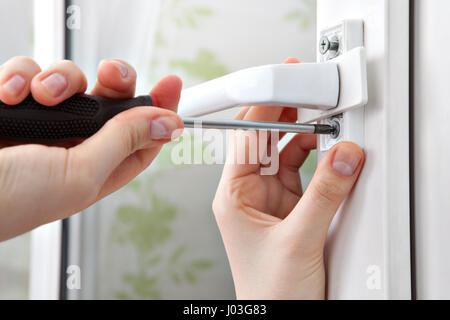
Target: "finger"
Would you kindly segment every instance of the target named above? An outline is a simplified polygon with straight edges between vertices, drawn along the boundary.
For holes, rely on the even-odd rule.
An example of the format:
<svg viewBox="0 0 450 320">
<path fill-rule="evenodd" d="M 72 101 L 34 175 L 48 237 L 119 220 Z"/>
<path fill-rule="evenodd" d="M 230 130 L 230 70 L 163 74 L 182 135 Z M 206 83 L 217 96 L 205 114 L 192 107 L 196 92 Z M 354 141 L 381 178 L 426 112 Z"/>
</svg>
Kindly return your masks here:
<svg viewBox="0 0 450 320">
<path fill-rule="evenodd" d="M 99 199 L 115 191 L 133 179 L 152 162 L 161 149 L 162 145 L 150 148 L 147 147 L 132 154 L 120 164 L 108 178 L 104 185 L 104 186 L 99 195 Z M 180 96 L 182 81 L 176 76 L 170 75 L 161 79 L 152 90 L 150 94 L 155 106 L 161 106 L 164 108 L 171 110 L 176 111 Z"/>
<path fill-rule="evenodd" d="M 301 63 L 297 58 L 293 57 L 291 57 L 287 58 L 284 62 L 286 64 L 297 63 Z"/>
<path fill-rule="evenodd" d="M 180 78 L 175 75 L 169 75 L 162 78 L 154 87 L 150 92 L 154 105 L 163 108 L 174 111 L 177 111 L 182 86 L 182 82 Z"/>
<path fill-rule="evenodd" d="M 285 108 L 279 120 L 281 122 L 295 122 L 297 121 L 298 113 L 298 109 L 296 108 Z M 301 62 L 297 59 L 293 57 L 289 57 L 283 62 L 286 64 L 300 63 Z M 284 133 L 280 133 L 280 141 L 286 134 Z"/>
<path fill-rule="evenodd" d="M 97 80 L 91 93 L 91 94 L 113 99 L 125 99 L 134 97 L 136 85 L 136 80 L 137 74 L 134 68 L 125 61 L 118 59 L 110 59 L 101 61 L 98 68 Z"/>
<path fill-rule="evenodd" d="M 298 112 L 297 108 L 293 108 L 285 107 L 280 117 L 279 122 L 288 122 L 293 123 L 297 121 L 297 118 Z M 279 137 L 280 141 L 287 133 L 281 132 L 280 131 Z"/>
<path fill-rule="evenodd" d="M 40 73 L 34 77 L 31 83 L 31 92 L 35 100 L 44 105 L 49 106 L 53 106 L 67 99 L 77 93 L 84 93 L 87 87 L 87 81 L 82 71 L 72 61 L 64 60 L 53 64 L 46 70 Z"/>
<path fill-rule="evenodd" d="M 245 107 L 241 108 L 241 109 L 236 115 L 234 118 L 236 120 L 243 120 L 245 116 L 250 109 L 250 107 L 249 106 Z"/>
<path fill-rule="evenodd" d="M 302 189 L 299 171 L 300 168 L 309 155 L 311 150 L 315 149 L 317 139 L 316 135 L 312 135 L 297 134 L 283 149 L 280 153 L 280 167 L 278 175 L 283 185 L 296 195 L 301 195 Z"/>
<path fill-rule="evenodd" d="M 267 145 L 260 140 L 261 136 L 259 132 L 249 131 L 236 131 L 230 135 L 231 141 L 229 148 L 227 160 L 224 170 L 224 175 L 230 178 L 243 176 L 254 173 L 258 173 L 261 167 L 260 161 L 263 154 L 267 154 Z M 293 118 L 294 110 L 284 111 L 290 108 L 279 107 L 255 106 L 240 111 L 235 119 L 254 121 L 279 121 L 284 113 L 285 118 Z M 294 58 L 287 58 L 284 63 L 296 63 L 299 61 Z M 273 133 L 268 132 L 265 139 L 268 143 L 273 137 Z M 271 155 L 270 157 L 278 155 Z M 271 143 L 277 143 L 272 141 Z M 256 161 L 254 160 L 256 156 Z"/>
<path fill-rule="evenodd" d="M 70 171 L 74 173 L 70 178 L 75 180 L 80 179 L 86 179 L 89 183 L 89 187 L 94 189 L 98 187 L 95 192 L 100 193 L 103 185 L 119 165 L 137 151 L 146 148 L 150 149 L 159 147 L 180 135 L 183 127 L 182 120 L 172 111 L 159 108 L 138 107 L 126 111 L 113 118 L 96 134 L 79 145 L 71 149 Z M 142 170 L 145 168 L 138 168 Z"/>
<path fill-rule="evenodd" d="M 303 235 L 312 239 L 320 246 L 324 245 L 327 233 L 332 220 L 342 202 L 349 194 L 357 180 L 364 161 L 364 152 L 356 145 L 349 142 L 345 142 L 337 145 L 328 152 L 321 161 L 309 186 L 295 208 L 291 213 L 283 222 L 291 234 L 295 234 L 301 229 Z"/>
<path fill-rule="evenodd" d="M 259 173 L 261 166 L 261 160 L 263 156 L 267 154 L 268 158 L 278 155 L 271 154 L 270 157 L 267 153 L 267 146 L 269 142 L 276 143 L 276 141 L 271 140 L 277 133 L 269 131 L 264 133 L 251 130 L 236 130 L 230 134 L 230 142 L 228 148 L 227 160 L 224 169 L 224 176 L 230 178 L 239 177 L 254 173 Z M 243 120 L 268 121 L 274 121 L 278 120 L 284 108 L 276 107 L 250 107 L 244 116 Z M 238 116 L 242 116 L 246 110 L 243 110 Z"/>
<path fill-rule="evenodd" d="M 11 105 L 15 105 L 23 101 L 30 93 L 30 85 L 33 77 L 41 71 L 40 67 L 31 59 L 27 57 L 14 57 L 6 62 L 0 69 L 0 100 L 5 103 Z"/>
<path fill-rule="evenodd" d="M 298 109 L 296 108 L 284 108 L 282 115 L 280 117 L 279 121 L 282 122 L 296 122 L 298 118 Z M 297 59 L 293 57 L 288 57 L 284 62 L 286 64 L 290 64 L 299 63 L 301 62 Z M 286 134 L 284 133 L 280 133 L 280 139 L 282 139 Z"/>
<path fill-rule="evenodd" d="M 297 120 L 298 112 L 297 108 L 295 108 L 285 107 L 280 117 L 279 121 L 282 122 L 296 122 Z"/>
</svg>

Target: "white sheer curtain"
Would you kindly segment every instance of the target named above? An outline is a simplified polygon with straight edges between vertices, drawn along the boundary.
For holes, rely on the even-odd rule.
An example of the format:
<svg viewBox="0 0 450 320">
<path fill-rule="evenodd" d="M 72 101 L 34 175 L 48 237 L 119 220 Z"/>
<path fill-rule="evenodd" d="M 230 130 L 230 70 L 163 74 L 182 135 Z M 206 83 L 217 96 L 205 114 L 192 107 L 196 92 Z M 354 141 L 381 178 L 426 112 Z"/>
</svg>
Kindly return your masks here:
<svg viewBox="0 0 450 320">
<path fill-rule="evenodd" d="M 79 5 L 81 22 L 79 30 L 73 30 L 73 58 L 82 68 L 87 75 L 91 87 L 95 82 L 97 66 L 102 59 L 119 57 L 128 61 L 139 71 L 138 76 L 137 91 L 142 94 L 148 92 L 149 86 L 147 79 L 150 66 L 153 44 L 160 11 L 161 0 L 135 0 L 131 1 L 115 0 L 98 0 L 94 1 L 84 0 L 73 1 L 73 5 Z"/>
<path fill-rule="evenodd" d="M 182 298 L 225 299 L 234 297 L 233 283 L 222 242 L 211 211 L 211 204 L 222 170 L 222 166 L 175 166 L 170 160 L 170 145 L 160 153 L 152 166 L 126 187 L 71 219 L 69 257 L 69 265 L 74 264 L 81 267 L 81 290 L 70 290 L 68 298 L 77 299 L 96 298 L 177 299 Z M 232 0 L 222 1 L 200 0 L 73 0 L 72 4 L 79 7 L 80 28 L 72 31 L 72 58 L 87 75 L 90 88 L 95 83 L 97 67 L 101 60 L 107 58 L 122 58 L 131 63 L 138 71 L 137 94 L 145 94 L 160 77 L 169 73 L 175 73 L 182 77 L 185 87 L 240 69 L 263 64 L 278 63 L 288 56 L 296 56 L 305 61 L 313 61 L 315 54 L 315 0 Z M 1 0 L 0 5 L 0 64 L 13 55 L 33 55 L 33 41 L 32 0 Z M 27 298 L 29 246 L 29 235 L 0 244 L 0 298 Z M 304 172 L 311 174 L 311 168 Z"/>
<path fill-rule="evenodd" d="M 12 57 L 18 55 L 33 56 L 33 0 L 2 0 L 0 3 L 0 65 Z M 28 296 L 28 281 L 30 246 L 30 237 L 28 233 L 19 237 L 0 243 L 0 300 L 5 299 L 26 299 Z"/>
<path fill-rule="evenodd" d="M 71 219 L 69 263 L 81 266 L 82 289 L 69 291 L 69 297 L 75 299 L 93 298 L 146 299 L 225 299 L 234 297 L 233 283 L 223 245 L 210 207 L 222 170 L 221 165 L 203 166 L 176 166 L 170 161 L 170 145 L 164 148 L 152 166 L 126 187 Z M 185 87 L 240 69 L 257 65 L 282 62 L 287 56 L 296 56 L 305 61 L 313 61 L 315 54 L 315 2 L 311 0 L 233 0 L 221 1 L 199 0 L 99 0 L 77 0 L 73 2 L 81 8 L 81 29 L 73 31 L 73 59 L 88 76 L 90 87 L 94 84 L 98 62 L 105 58 L 121 58 L 130 62 L 138 72 L 138 94 L 147 93 L 156 80 L 165 74 L 176 73 L 182 78 Z M 222 117 L 232 117 L 228 113 Z"/>
</svg>

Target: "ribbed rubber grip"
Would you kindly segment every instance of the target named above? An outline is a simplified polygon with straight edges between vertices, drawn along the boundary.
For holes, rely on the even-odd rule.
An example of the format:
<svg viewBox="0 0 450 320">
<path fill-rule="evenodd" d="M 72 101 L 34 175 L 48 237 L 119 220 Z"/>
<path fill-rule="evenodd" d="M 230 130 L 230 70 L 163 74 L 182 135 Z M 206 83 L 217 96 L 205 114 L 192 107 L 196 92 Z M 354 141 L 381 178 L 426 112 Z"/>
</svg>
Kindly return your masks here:
<svg viewBox="0 0 450 320">
<path fill-rule="evenodd" d="M 85 95 L 77 94 L 55 106 L 50 107 L 42 105 L 35 101 L 31 95 L 26 98 L 22 103 L 12 106 L 0 102 L 0 139 L 13 141 L 37 143 L 51 143 L 65 141 L 77 138 L 88 138 L 97 132 L 106 122 L 119 113 L 131 108 L 139 106 L 153 106 L 151 96 L 141 96 L 131 99 L 107 99 L 97 96 Z"/>
</svg>

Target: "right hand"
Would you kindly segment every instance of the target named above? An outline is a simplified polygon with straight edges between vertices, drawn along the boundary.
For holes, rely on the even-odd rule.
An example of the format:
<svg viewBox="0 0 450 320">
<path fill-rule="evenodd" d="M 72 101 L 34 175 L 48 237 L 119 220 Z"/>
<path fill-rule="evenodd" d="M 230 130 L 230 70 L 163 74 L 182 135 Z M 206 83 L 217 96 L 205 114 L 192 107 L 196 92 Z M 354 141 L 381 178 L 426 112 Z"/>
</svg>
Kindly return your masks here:
<svg viewBox="0 0 450 320">
<path fill-rule="evenodd" d="M 167 76 L 158 82 L 149 94 L 159 107 L 137 107 L 126 111 L 118 115 L 105 124 L 102 129 L 89 139 L 50 146 L 0 142 L 0 242 L 30 230 L 40 225 L 59 219 L 63 219 L 88 207 L 97 201 L 121 188 L 149 166 L 160 150 L 163 144 L 171 140 L 174 130 L 181 134 L 183 123 L 176 113 L 182 84 L 177 76 Z M 14 57 L 0 67 L 0 100 L 6 104 L 13 105 L 20 103 L 31 93 L 36 101 L 50 108 L 77 93 L 83 93 L 87 86 L 86 78 L 81 70 L 71 61 L 56 62 L 44 71 L 31 59 L 24 57 Z M 91 94 L 111 98 L 132 98 L 135 92 L 136 80 L 136 71 L 125 61 L 115 59 L 102 61 L 99 66 L 97 81 Z"/>
</svg>

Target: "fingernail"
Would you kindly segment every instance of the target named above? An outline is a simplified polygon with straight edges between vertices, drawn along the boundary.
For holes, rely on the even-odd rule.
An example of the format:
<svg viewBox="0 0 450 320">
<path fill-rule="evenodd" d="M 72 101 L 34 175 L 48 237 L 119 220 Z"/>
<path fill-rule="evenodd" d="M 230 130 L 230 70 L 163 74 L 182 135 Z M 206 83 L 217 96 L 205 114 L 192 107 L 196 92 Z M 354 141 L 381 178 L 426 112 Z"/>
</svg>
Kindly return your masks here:
<svg viewBox="0 0 450 320">
<path fill-rule="evenodd" d="M 7 81 L 3 84 L 3 87 L 10 95 L 17 96 L 24 90 L 26 84 L 26 80 L 20 75 L 16 74 L 13 76 Z"/>
<path fill-rule="evenodd" d="M 123 78 L 126 78 L 128 74 L 128 67 L 126 65 L 121 62 L 117 60 L 111 60 L 112 63 L 117 66 Z"/>
<path fill-rule="evenodd" d="M 175 130 L 178 129 L 178 123 L 175 118 L 167 117 L 159 117 L 159 118 L 152 120 L 150 126 L 150 134 L 151 138 L 155 140 L 164 139 L 168 139 L 172 138 L 172 135 Z"/>
<path fill-rule="evenodd" d="M 59 73 L 53 73 L 45 78 L 45 79 L 40 82 L 44 85 L 49 92 L 55 98 L 59 96 L 66 90 L 68 86 L 68 82 L 65 76 Z"/>
<path fill-rule="evenodd" d="M 333 160 L 332 167 L 337 173 L 343 176 L 349 177 L 353 175 L 358 167 L 361 160 L 362 156 L 359 152 L 353 151 L 352 149 L 341 146 L 336 152 Z"/>
</svg>

